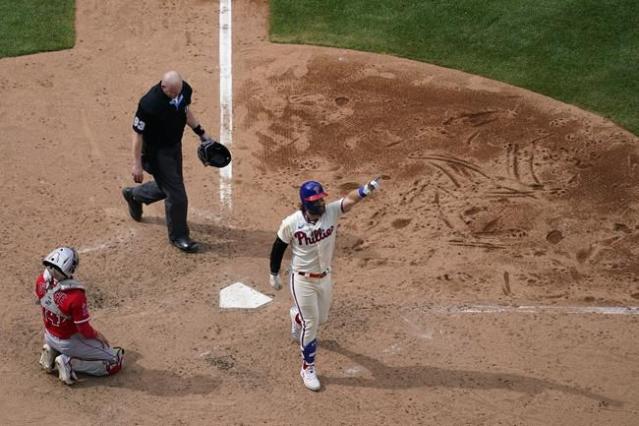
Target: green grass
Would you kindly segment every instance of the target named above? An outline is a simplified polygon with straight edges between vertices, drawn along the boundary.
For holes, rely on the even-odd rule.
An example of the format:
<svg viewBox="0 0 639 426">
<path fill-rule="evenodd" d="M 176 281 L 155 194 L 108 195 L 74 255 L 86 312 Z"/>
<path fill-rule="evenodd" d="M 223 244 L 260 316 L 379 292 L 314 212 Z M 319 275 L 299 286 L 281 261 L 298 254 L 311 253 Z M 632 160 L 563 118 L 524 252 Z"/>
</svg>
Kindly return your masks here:
<svg viewBox="0 0 639 426">
<path fill-rule="evenodd" d="M 0 57 L 16 56 L 39 52 L 65 49 L 73 47 L 75 39 L 75 30 L 74 26 L 75 14 L 75 0 L 0 0 Z"/>
<path fill-rule="evenodd" d="M 270 0 L 270 37 L 273 42 L 315 44 L 391 54 L 462 70 L 526 88 L 600 114 L 639 135 L 639 0 L 319 0 Z"/>
</svg>

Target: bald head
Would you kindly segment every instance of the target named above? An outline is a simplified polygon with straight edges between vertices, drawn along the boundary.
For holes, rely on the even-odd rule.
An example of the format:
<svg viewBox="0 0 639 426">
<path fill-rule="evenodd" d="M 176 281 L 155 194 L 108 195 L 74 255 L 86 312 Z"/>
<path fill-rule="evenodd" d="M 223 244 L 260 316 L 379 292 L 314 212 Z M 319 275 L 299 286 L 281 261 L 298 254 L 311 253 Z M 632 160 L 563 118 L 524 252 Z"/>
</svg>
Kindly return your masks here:
<svg viewBox="0 0 639 426">
<path fill-rule="evenodd" d="M 183 84 L 183 80 L 179 73 L 175 71 L 171 70 L 164 74 L 161 82 L 161 87 L 163 91 L 168 97 L 173 98 L 177 96 L 181 93 Z"/>
</svg>

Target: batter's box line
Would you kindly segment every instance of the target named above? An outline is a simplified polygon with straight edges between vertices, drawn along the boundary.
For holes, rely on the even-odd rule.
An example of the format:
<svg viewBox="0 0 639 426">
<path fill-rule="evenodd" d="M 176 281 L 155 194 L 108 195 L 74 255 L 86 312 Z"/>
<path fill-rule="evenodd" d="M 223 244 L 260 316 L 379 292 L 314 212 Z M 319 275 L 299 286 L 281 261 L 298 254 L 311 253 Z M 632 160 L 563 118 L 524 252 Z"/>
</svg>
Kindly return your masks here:
<svg viewBox="0 0 639 426">
<path fill-rule="evenodd" d="M 627 315 L 639 315 L 639 306 L 567 306 L 545 305 L 520 305 L 460 304 L 458 305 L 436 306 L 423 307 L 423 310 L 438 314 L 488 314 L 511 313 L 523 313 L 527 314 L 544 313 L 577 314 Z"/>
</svg>

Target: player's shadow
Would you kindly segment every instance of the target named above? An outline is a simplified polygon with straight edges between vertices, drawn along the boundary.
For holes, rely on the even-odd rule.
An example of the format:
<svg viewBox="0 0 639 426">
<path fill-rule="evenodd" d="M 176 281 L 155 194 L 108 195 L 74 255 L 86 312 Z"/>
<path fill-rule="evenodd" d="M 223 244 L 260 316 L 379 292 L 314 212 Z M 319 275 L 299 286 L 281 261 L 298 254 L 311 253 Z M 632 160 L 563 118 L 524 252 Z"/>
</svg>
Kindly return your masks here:
<svg viewBox="0 0 639 426">
<path fill-rule="evenodd" d="M 127 350 L 125 354 L 124 368 L 114 376 L 106 377 L 93 377 L 81 375 L 81 381 L 73 387 L 100 387 L 105 386 L 130 389 L 158 396 L 193 395 L 206 395 L 216 390 L 222 381 L 206 375 L 181 375 L 169 370 L 147 369 L 136 362 L 142 358 L 138 352 Z"/>
<path fill-rule="evenodd" d="M 597 400 L 601 405 L 622 406 L 623 402 L 611 399 L 605 396 L 594 393 L 587 390 L 520 375 L 504 373 L 493 373 L 468 370 L 457 370 L 426 366 L 392 367 L 384 364 L 378 360 L 363 354 L 356 353 L 343 347 L 333 340 L 322 340 L 321 349 L 326 349 L 346 357 L 368 370 L 372 378 L 356 377 L 336 377 L 321 375 L 323 385 L 336 385 L 390 389 L 404 389 L 422 387 L 441 387 L 486 390 L 491 389 L 503 389 L 530 395 L 535 395 L 547 390 L 552 390 Z"/>
</svg>

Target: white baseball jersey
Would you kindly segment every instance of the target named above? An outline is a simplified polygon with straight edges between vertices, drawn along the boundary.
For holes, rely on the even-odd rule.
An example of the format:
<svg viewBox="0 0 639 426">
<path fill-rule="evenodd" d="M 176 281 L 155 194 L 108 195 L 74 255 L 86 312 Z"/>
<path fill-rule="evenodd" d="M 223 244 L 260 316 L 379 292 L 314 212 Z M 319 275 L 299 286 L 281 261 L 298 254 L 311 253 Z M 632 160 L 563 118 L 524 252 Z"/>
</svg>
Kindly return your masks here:
<svg viewBox="0 0 639 426">
<path fill-rule="evenodd" d="M 292 247 L 292 270 L 296 272 L 302 272 L 321 273 L 326 271 L 330 268 L 335 246 L 338 220 L 343 213 L 342 206 L 343 198 L 327 204 L 324 214 L 314 223 L 308 222 L 300 210 L 283 219 L 277 234 L 278 238 Z"/>
</svg>

